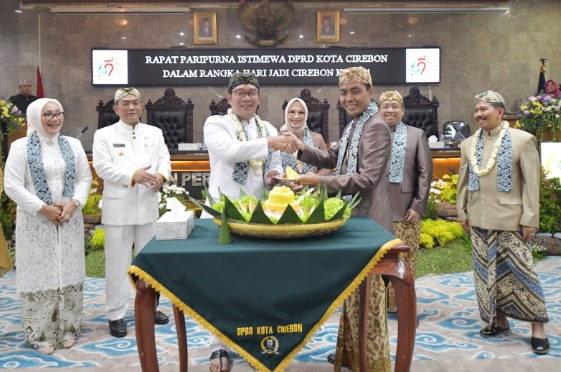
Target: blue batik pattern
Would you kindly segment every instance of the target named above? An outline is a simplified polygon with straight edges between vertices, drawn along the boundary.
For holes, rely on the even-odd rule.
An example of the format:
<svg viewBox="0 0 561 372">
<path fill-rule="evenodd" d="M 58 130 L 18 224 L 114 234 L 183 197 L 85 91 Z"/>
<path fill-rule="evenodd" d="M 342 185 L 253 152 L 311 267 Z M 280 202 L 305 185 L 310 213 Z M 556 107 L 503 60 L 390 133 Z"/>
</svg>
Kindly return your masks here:
<svg viewBox="0 0 561 372">
<path fill-rule="evenodd" d="M 390 172 L 389 181 L 392 183 L 402 183 L 403 179 L 404 168 L 406 152 L 407 132 L 406 126 L 401 122 L 397 124 L 393 142 L 390 166 Z"/>
<path fill-rule="evenodd" d="M 349 176 L 356 173 L 358 162 L 358 150 L 360 139 L 365 123 L 378 112 L 378 108 L 376 102 L 371 102 L 370 104 L 360 117 L 356 125 L 350 145 L 350 148 L 348 152 L 348 161 L 346 171 Z M 345 157 L 349 140 L 350 132 L 353 126 L 354 125 L 348 125 L 341 139 L 339 149 L 337 162 L 336 175 L 340 175 L 342 170 L 343 161 Z M 346 195 L 342 198 L 346 200 L 351 200 L 351 195 Z"/>
<path fill-rule="evenodd" d="M 27 153 L 28 163 L 30 171 L 37 197 L 49 205 L 53 203 L 51 194 L 46 177 L 43 162 L 41 145 L 38 134 L 35 132 L 28 138 L 27 145 Z M 73 197 L 76 180 L 76 161 L 74 153 L 68 141 L 63 136 L 59 135 L 58 141 L 65 163 L 65 184 L 63 192 L 63 196 L 68 197 Z"/>
<path fill-rule="evenodd" d="M 243 185 L 246 183 L 249 173 L 249 162 L 248 161 L 244 162 L 239 162 L 235 164 L 234 170 L 232 178 L 235 182 Z M 270 162 L 272 158 L 272 149 L 268 147 L 268 154 L 265 160 L 265 169 L 263 174 L 266 174 L 268 171 L 270 166 Z M 257 115 L 256 116 L 256 122 L 261 133 L 264 129 L 265 137 L 269 137 L 270 134 L 266 126 L 261 123 Z M 243 131 L 245 138 L 249 138 L 249 136 L 246 127 L 242 125 Z M 239 132 L 235 135 L 239 141 L 244 141 L 244 140 Z"/>
<path fill-rule="evenodd" d="M 512 142 L 509 130 L 506 130 L 505 136 L 503 138 L 497 156 L 497 185 L 499 192 L 512 192 Z M 479 178 L 475 173 L 470 161 L 469 168 L 469 172 L 468 191 L 477 191 L 480 189 Z M 482 131 L 477 139 L 476 150 L 475 154 L 478 166 L 481 167 L 483 152 L 483 131 Z"/>
</svg>

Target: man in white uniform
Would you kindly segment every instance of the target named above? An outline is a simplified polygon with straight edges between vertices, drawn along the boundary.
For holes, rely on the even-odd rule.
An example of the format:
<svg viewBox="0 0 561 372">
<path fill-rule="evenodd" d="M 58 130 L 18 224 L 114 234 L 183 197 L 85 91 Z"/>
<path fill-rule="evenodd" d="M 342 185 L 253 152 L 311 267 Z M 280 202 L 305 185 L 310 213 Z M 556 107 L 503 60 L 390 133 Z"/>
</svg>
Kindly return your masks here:
<svg viewBox="0 0 561 372">
<path fill-rule="evenodd" d="M 231 107 L 226 115 L 209 116 L 204 125 L 204 140 L 208 149 L 211 170 L 208 191 L 215 200 L 219 200 L 219 189 L 224 194 L 235 198 L 239 196 L 241 188 L 248 195 L 260 196 L 261 191 L 264 186 L 271 187 L 277 182 L 273 177 L 284 174 L 279 150 L 287 143 L 285 136 L 278 136 L 278 130 L 267 122 L 260 119 L 256 112 L 259 102 L 260 86 L 255 76 L 250 73 L 234 73 L 230 80 L 226 97 Z M 210 371 L 230 371 L 228 352 L 215 336 L 211 334 L 211 358 Z M 202 217 L 211 217 L 205 213 Z"/>
<path fill-rule="evenodd" d="M 113 108 L 120 118 L 119 122 L 96 131 L 93 144 L 93 165 L 98 176 L 104 180 L 102 218 L 105 231 L 106 283 L 107 314 L 111 336 L 124 337 L 127 333 L 127 328 L 124 318 L 128 305 L 131 287 L 126 274 L 131 262 L 133 241 L 136 255 L 155 236 L 155 221 L 159 218 L 158 205 L 158 191 L 164 182 L 170 178 L 171 164 L 169 152 L 164 140 L 162 132 L 159 128 L 140 123 L 140 118 L 143 108 L 139 91 L 135 88 L 119 88 L 115 95 Z M 157 310 L 155 324 L 166 324 L 170 319 L 164 314 Z"/>
</svg>

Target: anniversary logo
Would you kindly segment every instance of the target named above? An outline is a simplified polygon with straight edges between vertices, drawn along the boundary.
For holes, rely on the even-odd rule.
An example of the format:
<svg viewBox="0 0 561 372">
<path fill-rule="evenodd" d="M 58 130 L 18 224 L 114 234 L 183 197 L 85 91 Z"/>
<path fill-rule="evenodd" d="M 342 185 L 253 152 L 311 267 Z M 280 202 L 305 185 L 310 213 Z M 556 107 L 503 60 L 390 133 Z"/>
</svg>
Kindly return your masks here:
<svg viewBox="0 0 561 372">
<path fill-rule="evenodd" d="M 361 65 L 370 70 L 374 84 L 404 84 L 411 81 L 419 83 L 440 83 L 440 48 L 385 48 L 351 49 L 341 48 L 261 50 L 253 49 L 232 49 L 130 50 L 92 49 L 92 85 L 123 85 L 122 76 L 128 76 L 128 80 L 125 84 L 137 86 L 221 86 L 232 73 L 241 71 L 252 72 L 258 77 L 262 85 L 336 85 L 340 70 L 355 65 Z M 119 77 L 119 81 L 113 81 L 112 76 Z"/>
</svg>

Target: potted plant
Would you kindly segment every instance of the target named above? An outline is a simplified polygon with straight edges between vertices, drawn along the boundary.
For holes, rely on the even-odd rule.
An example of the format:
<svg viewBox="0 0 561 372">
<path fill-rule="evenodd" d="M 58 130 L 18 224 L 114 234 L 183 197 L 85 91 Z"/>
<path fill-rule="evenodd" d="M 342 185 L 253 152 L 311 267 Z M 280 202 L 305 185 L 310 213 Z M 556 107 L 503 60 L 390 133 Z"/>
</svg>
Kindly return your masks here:
<svg viewBox="0 0 561 372">
<path fill-rule="evenodd" d="M 556 141 L 561 140 L 561 100 L 550 95 L 541 93 L 537 95 L 531 96 L 524 102 L 520 106 L 519 121 L 521 128 L 535 135 L 540 142 L 545 141 Z"/>
</svg>

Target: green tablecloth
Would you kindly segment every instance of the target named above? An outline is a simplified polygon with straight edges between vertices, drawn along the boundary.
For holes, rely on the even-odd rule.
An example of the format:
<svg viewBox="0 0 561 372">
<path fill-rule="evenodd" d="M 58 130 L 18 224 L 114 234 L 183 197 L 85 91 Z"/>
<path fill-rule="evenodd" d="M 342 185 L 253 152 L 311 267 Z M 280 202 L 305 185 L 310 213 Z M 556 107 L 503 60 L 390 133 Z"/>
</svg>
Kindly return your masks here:
<svg viewBox="0 0 561 372">
<path fill-rule="evenodd" d="M 265 240 L 232 235 L 233 244 L 218 244 L 218 228 L 211 220 L 201 219 L 195 220 L 195 228 L 187 240 L 160 241 L 153 239 L 134 260 L 129 271 L 132 280 L 142 279 L 171 300 L 173 304 L 206 327 L 256 368 L 262 371 L 281 371 L 329 316 L 359 285 L 374 266 L 390 248 L 401 241 L 367 217 L 351 217 L 344 226 L 334 233 L 318 237 L 290 240 Z"/>
</svg>

